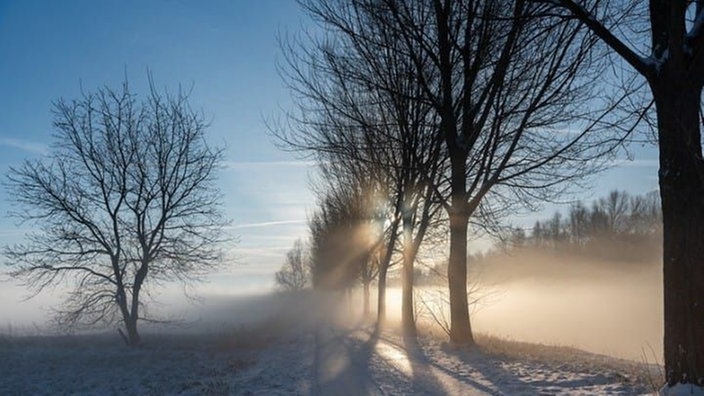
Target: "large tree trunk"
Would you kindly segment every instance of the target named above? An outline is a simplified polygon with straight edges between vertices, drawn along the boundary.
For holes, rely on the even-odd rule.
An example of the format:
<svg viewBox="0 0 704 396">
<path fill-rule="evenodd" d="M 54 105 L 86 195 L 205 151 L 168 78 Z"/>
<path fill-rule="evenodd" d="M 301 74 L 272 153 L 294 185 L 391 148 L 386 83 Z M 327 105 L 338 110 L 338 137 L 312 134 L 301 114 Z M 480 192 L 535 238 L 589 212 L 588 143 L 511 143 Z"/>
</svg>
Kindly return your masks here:
<svg viewBox="0 0 704 396">
<path fill-rule="evenodd" d="M 140 342 L 140 337 L 137 328 L 137 319 L 136 312 L 133 313 L 128 307 L 128 304 L 126 296 L 125 288 L 121 280 L 118 279 L 116 295 L 116 302 L 120 310 L 127 334 L 125 334 L 120 328 L 118 331 L 123 339 L 123 340 L 127 346 L 134 347 L 138 346 Z"/>
<path fill-rule="evenodd" d="M 129 347 L 136 347 L 140 345 L 141 339 L 137 329 L 137 322 L 136 318 L 131 317 L 125 320 L 125 325 L 127 332 L 127 337 L 126 342 Z"/>
<path fill-rule="evenodd" d="M 139 346 L 141 339 L 137 329 L 137 316 L 132 314 L 127 308 L 126 302 L 121 299 L 124 299 L 124 290 L 121 294 L 118 290 L 118 304 L 122 313 L 124 323 L 127 334 L 125 334 L 120 328 L 118 331 L 123 339 L 123 340 L 128 347 L 135 347 Z"/>
<path fill-rule="evenodd" d="M 413 291 L 413 276 L 415 253 L 414 255 L 413 225 L 412 213 L 407 209 L 403 217 L 403 242 L 404 246 L 402 276 L 402 327 L 404 336 L 411 337 L 416 337 L 416 328 L 414 314 Z"/>
<path fill-rule="evenodd" d="M 450 338 L 452 342 L 459 344 L 472 345 L 474 342 L 469 318 L 467 288 L 467 233 L 469 216 L 463 211 L 450 211 L 450 254 L 448 266 L 448 275 L 450 302 L 451 325 L 450 326 Z"/>
<path fill-rule="evenodd" d="M 701 99 L 701 88 L 693 87 L 685 75 L 672 75 L 654 84 L 651 83 L 657 107 L 660 159 L 659 181 L 663 216 L 664 333 L 664 354 L 667 383 L 688 382 L 701 384 L 704 379 L 704 167 L 701 150 L 699 107 Z"/>
</svg>

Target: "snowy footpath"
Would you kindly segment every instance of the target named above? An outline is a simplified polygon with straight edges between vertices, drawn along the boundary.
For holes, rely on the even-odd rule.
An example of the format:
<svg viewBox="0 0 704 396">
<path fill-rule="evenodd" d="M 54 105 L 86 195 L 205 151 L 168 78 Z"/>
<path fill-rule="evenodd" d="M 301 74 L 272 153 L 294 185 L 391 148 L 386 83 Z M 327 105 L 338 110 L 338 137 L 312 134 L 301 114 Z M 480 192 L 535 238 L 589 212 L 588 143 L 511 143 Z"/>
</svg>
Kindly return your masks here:
<svg viewBox="0 0 704 396">
<path fill-rule="evenodd" d="M 648 395 L 660 383 L 659 368 L 561 347 L 550 347 L 498 340 L 488 337 L 479 337 L 479 347 L 468 349 L 454 348 L 439 337 L 423 336 L 416 341 L 407 340 L 390 330 L 376 335 L 369 324 L 304 319 L 311 309 L 299 310 L 284 306 L 269 317 L 254 324 L 230 326 L 192 332 L 144 334 L 144 346 L 137 349 L 129 349 L 121 345 L 117 334 L 27 337 L 15 335 L 0 335 L 0 395 L 443 395 Z"/>
<path fill-rule="evenodd" d="M 530 356 L 523 345 L 523 356 L 512 356 L 496 351 L 490 353 L 489 348 L 458 349 L 425 337 L 413 342 L 391 334 L 377 336 L 361 330 L 341 330 L 337 328 L 325 328 L 317 331 L 312 394 L 331 395 L 594 395 L 638 395 L 650 393 L 645 372 L 639 373 L 639 365 L 561 348 L 533 347 L 542 351 Z M 501 344 L 502 349 L 509 347 L 506 342 L 487 339 L 489 344 Z"/>
</svg>

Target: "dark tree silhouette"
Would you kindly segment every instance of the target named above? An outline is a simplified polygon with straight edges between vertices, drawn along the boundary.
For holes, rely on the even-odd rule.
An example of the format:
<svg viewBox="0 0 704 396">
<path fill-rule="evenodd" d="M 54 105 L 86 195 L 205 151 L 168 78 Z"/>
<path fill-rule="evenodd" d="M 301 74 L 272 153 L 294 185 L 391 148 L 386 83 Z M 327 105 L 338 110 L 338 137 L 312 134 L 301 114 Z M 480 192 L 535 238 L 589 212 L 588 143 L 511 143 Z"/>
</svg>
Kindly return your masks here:
<svg viewBox="0 0 704 396">
<path fill-rule="evenodd" d="M 628 7 L 624 10 L 611 2 L 596 0 L 558 0 L 549 2 L 558 6 L 564 16 L 578 19 L 648 82 L 657 114 L 657 140 L 659 148 L 659 177 L 663 222 L 664 307 L 664 356 L 667 381 L 671 386 L 679 381 L 704 385 L 704 278 L 704 245 L 701 241 L 704 234 L 704 163 L 702 155 L 701 131 L 703 120 L 701 116 L 702 92 L 704 85 L 704 0 L 651 0 L 647 2 L 625 2 Z M 646 30 L 650 32 L 649 42 L 643 34 Z"/>
<path fill-rule="evenodd" d="M 423 128 L 419 129 L 438 151 L 430 158 L 408 149 L 412 160 L 431 158 L 442 166 L 435 179 L 432 175 L 438 169 L 402 161 L 402 151 L 395 151 L 398 167 L 420 171 L 421 183 L 396 183 L 396 216 L 402 216 L 401 210 L 408 201 L 402 191 L 424 192 L 429 185 L 435 197 L 427 200 L 443 206 L 450 223 L 450 259 L 448 279 L 450 291 L 452 340 L 461 343 L 473 343 L 467 299 L 467 244 L 469 223 L 486 225 L 513 204 L 548 197 L 562 190 L 565 182 L 593 172 L 599 167 L 597 160 L 613 146 L 599 143 L 614 135 L 596 133 L 594 114 L 598 112 L 585 105 L 596 71 L 579 66 L 586 63 L 594 40 L 573 21 L 550 22 L 538 17 L 551 7 L 519 1 L 507 3 L 498 1 L 308 0 L 300 2 L 324 28 L 322 37 L 313 34 L 314 48 L 296 57 L 288 76 L 303 116 L 295 120 L 302 128 L 303 139 L 285 139 L 297 148 L 355 153 L 362 147 L 388 147 L 399 141 L 402 148 L 420 139 L 404 140 L 403 124 L 415 119 L 397 110 L 422 109 Z M 589 121 L 581 132 L 565 131 L 574 120 Z M 398 103 L 397 98 L 414 105 L 384 107 L 378 104 Z M 412 267 L 406 267 L 406 286 L 412 286 Z M 366 132 L 360 136 L 347 132 L 361 129 Z M 389 126 L 403 133 L 388 133 Z M 346 156 L 352 162 L 360 157 Z"/>
<path fill-rule="evenodd" d="M 589 94 L 591 76 L 579 66 L 584 63 L 593 42 L 589 35 L 582 34 L 575 23 L 545 23 L 538 17 L 546 8 L 521 1 L 510 2 L 489 1 L 317 0 L 304 3 L 316 5 L 315 17 L 344 39 L 329 41 L 330 48 L 342 41 L 344 51 L 361 62 L 350 75 L 353 80 L 366 73 L 367 89 L 386 91 L 391 96 L 404 91 L 405 97 L 429 106 L 435 128 L 431 133 L 441 149 L 440 160 L 446 165 L 438 182 L 426 176 L 425 181 L 432 184 L 450 221 L 450 260 L 448 271 L 451 307 L 451 340 L 460 343 L 473 343 L 467 298 L 467 250 L 468 228 L 471 218 L 480 224 L 486 214 L 495 214 L 515 202 L 549 196 L 559 190 L 560 183 L 593 172 L 594 159 L 609 151 L 608 147 L 595 145 L 598 136 L 591 127 L 581 133 L 563 133 L 562 129 L 575 120 L 588 118 L 582 105 Z M 376 53 L 397 59 L 399 63 L 412 66 L 404 70 L 413 89 L 400 91 L 374 57 L 365 56 L 364 48 L 377 49 Z"/>
<path fill-rule="evenodd" d="M 438 212 L 436 185 L 446 163 L 440 156 L 440 141 L 436 138 L 437 120 L 428 104 L 416 99 L 419 88 L 415 80 L 413 60 L 399 55 L 403 45 L 377 25 L 355 25 L 355 11 L 350 9 L 346 12 L 334 6 L 335 2 L 301 1 L 302 6 L 316 18 L 334 24 L 342 32 L 351 32 L 356 29 L 367 29 L 363 32 L 333 35 L 334 45 L 324 39 L 307 45 L 298 43 L 284 48 L 288 67 L 282 70 L 291 89 L 295 92 L 300 115 L 288 114 L 296 127 L 291 131 L 275 131 L 287 149 L 304 150 L 315 153 L 318 160 L 335 166 L 326 165 L 327 171 L 350 174 L 360 180 L 372 180 L 383 191 L 388 227 L 377 235 L 386 238 L 377 251 L 378 277 L 378 326 L 384 323 L 386 278 L 397 241 L 402 245 L 403 284 L 402 319 L 407 334 L 415 333 L 413 302 L 413 267 L 416 256 L 432 217 Z M 368 37 L 378 37 L 381 42 L 369 45 Z"/>
<path fill-rule="evenodd" d="M 55 141 L 49 158 L 26 162 L 10 171 L 8 183 L 12 196 L 22 209 L 15 215 L 37 227 L 24 244 L 7 247 L 5 253 L 12 268 L 12 276 L 22 279 L 35 294 L 52 285 L 68 283 L 73 286 L 57 316 L 63 325 L 90 325 L 122 322 L 127 332 L 119 331 L 129 346 L 139 345 L 138 321 L 151 319 L 146 313 L 142 298 L 150 284 L 167 281 L 178 281 L 188 284 L 195 281 L 220 260 L 224 221 L 220 209 L 220 195 L 214 184 L 215 173 L 221 161 L 222 151 L 207 144 L 204 135 L 206 126 L 201 115 L 190 110 L 187 95 L 180 93 L 174 96 L 156 91 L 150 79 L 150 92 L 142 102 L 130 92 L 126 81 L 120 90 L 105 88 L 72 101 L 60 100 L 54 104 Z"/>
</svg>

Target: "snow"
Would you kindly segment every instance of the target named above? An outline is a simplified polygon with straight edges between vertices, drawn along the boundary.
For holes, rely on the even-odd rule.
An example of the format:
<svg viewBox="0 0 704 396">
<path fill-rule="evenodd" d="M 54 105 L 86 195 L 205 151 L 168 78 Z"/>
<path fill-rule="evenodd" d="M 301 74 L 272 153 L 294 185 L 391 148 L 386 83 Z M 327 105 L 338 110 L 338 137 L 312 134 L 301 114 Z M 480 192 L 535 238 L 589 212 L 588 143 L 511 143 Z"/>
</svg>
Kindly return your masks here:
<svg viewBox="0 0 704 396">
<path fill-rule="evenodd" d="M 688 34 L 688 38 L 692 39 L 694 38 L 700 34 L 702 34 L 702 29 L 704 29 L 704 10 L 701 10 L 694 20 L 692 24 L 692 26 Z"/>
<path fill-rule="evenodd" d="M 659 56 L 654 55 L 656 51 L 653 51 L 653 55 L 646 57 L 640 57 L 641 60 L 646 66 L 655 70 L 658 75 L 661 71 L 663 66 L 669 59 L 670 55 L 669 48 L 668 48 L 663 51 L 661 55 Z"/>
<path fill-rule="evenodd" d="M 0 395 L 92 394 L 243 395 L 385 395 L 408 394 L 439 395 L 630 395 L 653 394 L 655 388 L 650 383 L 661 384 L 657 367 L 583 352 L 575 349 L 505 341 L 489 337 L 480 337 L 476 348 L 457 347 L 426 331 L 417 341 L 406 340 L 391 328 L 376 335 L 370 323 L 349 319 L 331 319 L 341 306 L 330 295 L 320 299 L 304 294 L 282 296 L 253 303 L 250 309 L 259 313 L 256 321 L 246 323 L 222 310 L 210 322 L 185 330 L 154 330 L 143 335 L 144 345 L 136 350 L 121 346 L 117 333 L 59 336 L 38 336 L 0 335 Z M 680 395 L 685 393 L 661 393 L 665 395 Z"/>
<path fill-rule="evenodd" d="M 704 396 L 704 388 L 695 386 L 690 384 L 676 384 L 675 386 L 671 387 L 666 386 L 661 389 L 659 393 L 660 396 Z"/>
</svg>

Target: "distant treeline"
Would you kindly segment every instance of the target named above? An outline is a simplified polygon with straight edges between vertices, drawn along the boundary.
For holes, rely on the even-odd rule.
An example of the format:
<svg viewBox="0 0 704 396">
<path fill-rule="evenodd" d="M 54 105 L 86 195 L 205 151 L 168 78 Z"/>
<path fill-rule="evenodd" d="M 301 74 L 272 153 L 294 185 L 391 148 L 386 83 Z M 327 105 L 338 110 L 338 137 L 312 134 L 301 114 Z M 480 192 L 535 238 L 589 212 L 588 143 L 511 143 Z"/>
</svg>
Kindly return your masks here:
<svg viewBox="0 0 704 396">
<path fill-rule="evenodd" d="M 634 261 L 642 261 L 657 257 L 661 248 L 662 228 L 662 217 L 658 192 L 653 192 L 642 195 L 632 195 L 624 191 L 612 191 L 605 197 L 593 201 L 590 206 L 580 200 L 571 206 L 566 215 L 556 212 L 551 218 L 540 221 L 536 221 L 529 235 L 522 228 L 514 228 L 504 246 L 510 249 L 529 247 L 538 249 L 577 253 L 598 258 Z"/>
<path fill-rule="evenodd" d="M 662 259 L 662 219 L 658 191 L 640 195 L 632 195 L 624 191 L 612 191 L 607 196 L 594 200 L 589 204 L 579 200 L 564 213 L 557 211 L 552 217 L 536 221 L 532 229 L 512 228 L 502 242 L 486 252 L 473 254 L 468 257 L 468 270 L 474 274 L 489 271 L 514 271 L 516 276 L 529 275 L 535 260 L 557 262 L 572 265 L 601 264 L 609 266 L 616 263 L 653 264 Z M 429 271 L 415 271 L 416 284 L 442 284 L 446 278 L 447 268 L 445 263 L 431 267 Z"/>
</svg>

